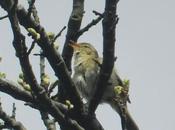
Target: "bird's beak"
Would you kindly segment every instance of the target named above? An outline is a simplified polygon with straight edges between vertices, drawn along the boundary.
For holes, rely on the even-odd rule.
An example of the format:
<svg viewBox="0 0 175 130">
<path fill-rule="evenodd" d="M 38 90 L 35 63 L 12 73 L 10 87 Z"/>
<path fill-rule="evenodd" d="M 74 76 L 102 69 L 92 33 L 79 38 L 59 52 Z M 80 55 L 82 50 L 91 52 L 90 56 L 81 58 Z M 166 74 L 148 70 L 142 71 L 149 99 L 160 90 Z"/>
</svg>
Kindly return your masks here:
<svg viewBox="0 0 175 130">
<path fill-rule="evenodd" d="M 68 45 L 70 46 L 75 50 L 79 49 L 80 45 L 75 42 L 72 42 Z"/>
</svg>

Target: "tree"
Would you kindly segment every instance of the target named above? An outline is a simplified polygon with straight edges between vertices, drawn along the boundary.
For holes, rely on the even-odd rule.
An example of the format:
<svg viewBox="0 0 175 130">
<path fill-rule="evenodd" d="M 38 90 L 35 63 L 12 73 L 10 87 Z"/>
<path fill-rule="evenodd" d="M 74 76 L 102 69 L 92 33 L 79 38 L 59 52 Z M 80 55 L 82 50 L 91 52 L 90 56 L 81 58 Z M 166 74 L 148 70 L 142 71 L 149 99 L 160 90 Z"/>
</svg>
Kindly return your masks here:
<svg viewBox="0 0 175 130">
<path fill-rule="evenodd" d="M 98 17 L 90 23 L 84 28 L 80 28 L 84 12 L 84 0 L 73 0 L 73 8 L 67 27 L 67 32 L 62 55 L 57 51 L 55 43 L 56 39 L 60 36 L 65 27 L 56 35 L 47 32 L 44 27 L 40 24 L 40 20 L 37 14 L 37 10 L 35 7 L 35 0 L 28 0 L 29 6 L 28 10 L 18 5 L 18 0 L 1 0 L 0 3 L 1 7 L 8 13 L 7 16 L 2 17 L 1 19 L 8 18 L 10 22 L 13 33 L 13 45 L 16 52 L 16 56 L 19 60 L 22 72 L 19 77 L 18 85 L 17 85 L 10 81 L 1 77 L 0 80 L 0 91 L 8 94 L 15 98 L 15 99 L 24 101 L 28 105 L 33 108 L 39 110 L 43 121 L 48 130 L 55 130 L 55 123 L 59 123 L 61 130 L 103 130 L 102 126 L 97 119 L 95 115 L 95 111 L 105 90 L 107 82 L 111 74 L 112 69 L 114 65 L 115 58 L 114 54 L 115 36 L 116 25 L 118 22 L 118 17 L 116 13 L 118 0 L 106 0 L 104 13 L 94 12 Z M 100 71 L 100 75 L 97 84 L 97 89 L 88 107 L 83 103 L 71 78 L 70 74 L 72 71 L 71 66 L 72 50 L 69 45 L 72 41 L 76 42 L 83 33 L 89 30 L 92 26 L 97 24 L 103 18 L 102 26 L 103 24 L 103 63 Z M 37 44 L 41 49 L 41 54 L 35 54 L 40 56 L 40 76 L 41 82 L 38 84 L 37 78 L 32 69 L 29 57 L 33 48 Z M 10 117 L 0 108 L 0 118 L 5 122 L 0 128 L 10 128 L 23 130 L 27 129 L 21 123 L 15 120 L 15 116 Z M 46 58 L 56 75 L 57 79 L 54 83 L 50 84 L 44 69 L 44 59 Z M 28 48 L 25 41 L 26 36 L 21 32 L 21 25 L 29 32 L 28 36 L 32 37 L 33 41 L 30 47 Z M 56 86 L 59 89 L 56 95 L 51 95 Z"/>
</svg>

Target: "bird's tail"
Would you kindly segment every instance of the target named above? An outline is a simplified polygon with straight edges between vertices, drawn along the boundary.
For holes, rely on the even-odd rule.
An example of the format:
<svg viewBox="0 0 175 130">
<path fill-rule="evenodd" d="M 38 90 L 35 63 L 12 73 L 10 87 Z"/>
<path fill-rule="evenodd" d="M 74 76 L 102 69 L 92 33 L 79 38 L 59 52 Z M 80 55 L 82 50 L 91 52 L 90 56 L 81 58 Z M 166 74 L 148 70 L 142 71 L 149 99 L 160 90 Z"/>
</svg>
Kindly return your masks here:
<svg viewBox="0 0 175 130">
<path fill-rule="evenodd" d="M 120 115 L 121 120 L 122 130 L 139 130 L 139 129 L 136 123 L 130 114 L 127 108 L 127 106 L 123 112 L 122 112 L 120 108 L 119 110 L 119 106 L 117 104 L 113 104 L 113 102 L 111 105 L 114 110 Z"/>
</svg>

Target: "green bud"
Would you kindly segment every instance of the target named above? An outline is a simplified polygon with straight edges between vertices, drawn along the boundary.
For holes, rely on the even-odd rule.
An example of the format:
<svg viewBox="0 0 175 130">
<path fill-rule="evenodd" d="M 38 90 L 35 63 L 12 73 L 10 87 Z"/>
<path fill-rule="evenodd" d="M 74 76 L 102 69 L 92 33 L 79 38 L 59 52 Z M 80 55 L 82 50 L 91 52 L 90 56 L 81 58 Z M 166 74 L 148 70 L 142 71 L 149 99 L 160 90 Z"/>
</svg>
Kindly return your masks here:
<svg viewBox="0 0 175 130">
<path fill-rule="evenodd" d="M 32 35 L 32 36 L 35 40 L 39 40 L 40 38 L 40 34 L 36 32 L 36 30 L 32 28 L 28 28 L 27 31 L 30 32 L 28 33 Z"/>
<path fill-rule="evenodd" d="M 68 109 L 70 109 L 74 108 L 74 105 L 72 104 L 71 103 L 69 100 L 66 100 L 65 102 L 68 107 Z"/>
<path fill-rule="evenodd" d="M 123 89 L 123 87 L 121 86 L 115 86 L 114 89 L 115 94 L 118 95 L 122 93 Z"/>
<path fill-rule="evenodd" d="M 1 72 L 0 73 L 0 78 L 6 78 L 6 74 Z"/>
<path fill-rule="evenodd" d="M 55 38 L 55 34 L 52 32 L 47 32 L 47 35 L 51 41 L 52 40 Z"/>
</svg>

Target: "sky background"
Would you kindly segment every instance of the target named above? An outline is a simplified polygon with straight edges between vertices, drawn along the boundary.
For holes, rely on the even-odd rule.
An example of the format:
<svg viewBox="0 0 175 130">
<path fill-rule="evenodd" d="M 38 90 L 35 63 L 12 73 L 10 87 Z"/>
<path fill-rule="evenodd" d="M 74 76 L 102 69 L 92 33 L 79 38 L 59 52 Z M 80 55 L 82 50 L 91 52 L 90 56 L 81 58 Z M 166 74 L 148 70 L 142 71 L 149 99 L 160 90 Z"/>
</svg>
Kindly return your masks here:
<svg viewBox="0 0 175 130">
<path fill-rule="evenodd" d="M 117 26 L 116 41 L 116 54 L 118 58 L 116 64 L 119 74 L 123 78 L 127 78 L 131 80 L 130 91 L 130 96 L 132 104 L 128 106 L 131 113 L 138 124 L 141 130 L 171 130 L 175 129 L 175 124 L 174 126 L 175 119 L 174 115 L 175 105 L 174 101 L 175 97 L 174 90 L 175 92 L 175 59 L 175 14 L 174 16 L 175 8 L 174 9 L 175 1 L 173 0 L 120 0 L 118 7 L 119 22 Z M 72 0 L 45 0 L 43 1 L 36 1 L 36 4 L 41 23 L 48 32 L 59 32 L 63 26 L 67 25 L 68 20 L 72 9 Z M 0 65 L 0 71 L 7 73 L 7 78 L 15 81 L 17 80 L 17 76 L 20 72 L 19 62 L 15 56 L 15 52 L 11 43 L 13 39 L 12 33 L 8 19 L 0 20 L 0 55 L 3 59 Z M 0 92 L 0 96 L 2 101 L 4 110 L 10 115 L 12 108 L 12 103 L 15 102 L 17 106 L 17 120 L 22 121 L 28 130 L 34 129 L 41 130 L 45 129 L 40 119 L 40 116 L 37 110 L 34 110 L 28 107 L 24 107 L 24 102 L 16 101 L 9 96 Z M 97 117 L 103 125 L 106 130 L 120 130 L 121 128 L 119 116 L 107 105 L 100 105 L 97 110 Z M 92 28 L 82 36 L 80 37 L 79 41 L 84 41 L 92 43 L 98 50 L 100 55 L 102 55 L 102 27 L 100 22 L 98 25 Z M 85 12 L 82 27 L 88 24 L 96 16 L 92 13 L 92 9 L 103 13 L 105 0 L 85 0 Z M 37 76 L 40 74 L 38 72 L 39 68 L 39 58 L 37 57 L 31 56 L 31 60 L 34 65 L 33 68 Z M 62 35 L 58 40 L 60 47 L 59 51 L 61 51 L 65 38 L 66 31 L 64 31 Z M 51 77 L 54 75 L 53 70 L 48 66 L 47 71 Z M 19 0 L 19 2 L 27 7 L 25 0 Z M 0 11 L 0 17 L 6 14 L 1 8 Z M 27 38 L 27 45 L 31 44 L 30 38 Z M 40 49 L 36 47 L 33 53 L 37 53 Z M 22 31 L 26 34 L 26 32 L 22 27 Z"/>
</svg>

